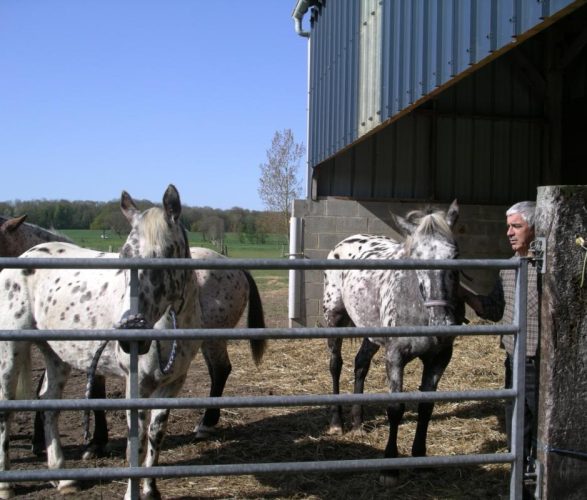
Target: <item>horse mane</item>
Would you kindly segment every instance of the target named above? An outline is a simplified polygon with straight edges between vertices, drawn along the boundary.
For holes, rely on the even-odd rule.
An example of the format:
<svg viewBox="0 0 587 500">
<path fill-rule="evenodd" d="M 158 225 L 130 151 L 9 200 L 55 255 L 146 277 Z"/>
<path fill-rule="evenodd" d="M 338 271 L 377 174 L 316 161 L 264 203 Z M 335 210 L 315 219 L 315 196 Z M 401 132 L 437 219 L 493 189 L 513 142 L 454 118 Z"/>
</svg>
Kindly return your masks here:
<svg viewBox="0 0 587 500">
<path fill-rule="evenodd" d="M 145 240 L 144 247 L 146 255 L 157 253 L 166 248 L 169 244 L 173 243 L 173 237 L 169 229 L 169 225 L 165 217 L 164 212 L 161 208 L 153 207 L 145 211 L 143 218 L 144 220 L 143 235 Z M 190 257 L 189 247 L 187 234 L 183 225 L 180 225 L 185 245 L 184 257 Z"/>
<path fill-rule="evenodd" d="M 143 219 L 144 224 L 143 228 L 143 232 L 145 255 L 160 253 L 164 249 L 170 241 L 169 227 L 163 213 L 163 210 L 157 207 L 152 207 L 144 212 Z"/>
<path fill-rule="evenodd" d="M 26 229 L 36 236 L 40 238 L 44 241 L 57 241 L 71 243 L 75 243 L 69 237 L 53 228 L 47 229 L 29 222 L 24 222 L 23 225 Z M 14 217 L 8 216 L 0 216 L 0 225 L 9 220 Z"/>
<path fill-rule="evenodd" d="M 438 210 L 427 209 L 425 210 L 415 210 L 410 212 L 406 215 L 406 219 L 413 224 L 417 226 L 414 232 L 405 240 L 409 248 L 414 239 L 420 236 L 433 236 L 437 238 L 442 238 L 449 241 L 454 241 L 454 236 L 451 229 L 446 221 L 445 212 Z"/>
</svg>

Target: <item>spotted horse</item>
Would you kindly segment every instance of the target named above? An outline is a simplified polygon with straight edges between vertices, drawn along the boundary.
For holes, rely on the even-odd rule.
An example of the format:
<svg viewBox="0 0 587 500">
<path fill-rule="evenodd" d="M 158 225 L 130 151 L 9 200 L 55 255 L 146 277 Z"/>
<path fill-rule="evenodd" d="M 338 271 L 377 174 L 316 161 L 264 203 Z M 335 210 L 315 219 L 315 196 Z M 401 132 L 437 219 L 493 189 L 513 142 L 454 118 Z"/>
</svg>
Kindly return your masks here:
<svg viewBox="0 0 587 500">
<path fill-rule="evenodd" d="M 399 326 L 446 326 L 456 324 L 464 304 L 457 299 L 458 273 L 454 270 L 421 269 L 417 270 L 398 269 L 394 270 L 326 270 L 324 278 L 323 311 L 328 326 L 388 327 Z M 396 215 L 396 224 L 405 237 L 405 241 L 397 241 L 388 237 L 360 234 L 349 237 L 338 243 L 328 255 L 328 259 L 457 259 L 458 249 L 452 230 L 458 217 L 458 206 L 455 199 L 446 213 L 440 211 L 412 212 L 405 218 Z M 420 391 L 435 391 L 442 375 L 452 356 L 454 336 L 417 336 L 405 337 L 365 338 L 355 359 L 355 393 L 362 393 L 372 358 L 380 347 L 384 348 L 387 377 L 391 393 L 403 391 L 404 366 L 414 359 L 419 358 L 424 363 Z M 427 430 L 434 403 L 423 402 L 418 405 L 418 422 L 412 449 L 412 456 L 425 456 Z M 398 457 L 397 439 L 398 430 L 405 408 L 405 403 L 391 403 L 387 409 L 390 432 L 384 455 L 386 459 Z M 330 367 L 334 395 L 340 392 L 339 381 L 343 362 L 341 353 L 342 337 L 327 340 L 330 351 Z M 332 410 L 329 433 L 343 432 L 342 406 L 334 406 Z M 396 485 L 399 471 L 386 469 L 380 472 L 380 481 L 386 486 Z M 354 429 L 360 429 L 363 419 L 362 406 L 354 405 L 351 411 Z"/>
<path fill-rule="evenodd" d="M 15 217 L 0 216 L 0 257 L 17 257 L 32 247 L 38 244 L 53 241 L 72 242 L 69 238 L 57 232 L 48 230 L 34 224 L 26 222 L 27 214 Z"/>
<path fill-rule="evenodd" d="M 202 324 L 202 328 L 232 328 L 237 326 L 248 304 L 247 323 L 248 328 L 264 328 L 265 324 L 261 298 L 255 280 L 247 270 L 217 269 L 207 270 L 200 269 L 192 271 L 199 294 Z M 232 368 L 227 347 L 227 341 L 222 339 L 205 339 L 202 344 L 201 348 L 210 376 L 210 397 L 221 397 Z M 83 455 L 84 460 L 107 454 L 108 436 L 107 422 L 103 411 L 94 411 L 94 432 L 92 438 Z M 197 439 L 207 438 L 213 433 L 220 416 L 220 408 L 207 408 L 194 430 Z M 38 454 L 44 450 L 43 426 L 40 411 L 35 421 L 35 429 L 33 437 L 33 450 Z M 252 339 L 250 343 L 251 353 L 256 366 L 261 363 L 266 347 L 266 339 Z M 191 247 L 190 252 L 193 259 L 225 259 L 226 257 L 212 250 L 198 247 Z M 97 375 L 91 389 L 90 398 L 106 398 L 106 389 L 103 377 Z"/>
<path fill-rule="evenodd" d="M 0 272 L 0 330 L 30 329 L 95 329 L 112 328 L 117 322 L 138 319 L 129 315 L 130 308 L 129 271 L 104 269 L 63 270 L 59 269 L 7 269 Z M 163 195 L 163 208 L 153 207 L 141 213 L 128 193 L 121 193 L 121 210 L 133 227 L 119 255 L 126 258 L 190 258 L 187 234 L 180 222 L 181 204 L 178 190 L 171 184 Z M 178 328 L 198 328 L 202 325 L 197 286 L 190 270 L 174 269 L 139 270 L 138 310 L 147 325 L 153 325 L 160 319 L 159 327 L 169 327 L 168 312 L 174 309 Z M 168 341 L 140 343 L 143 354 L 139 359 L 139 397 L 175 397 L 185 382 L 190 363 L 200 347 L 201 341 Z M 87 371 L 101 341 L 34 341 L 42 354 L 46 369 L 46 379 L 40 398 L 60 399 L 71 368 Z M 0 341 L 0 397 L 5 400 L 30 397 L 31 365 L 31 341 Z M 139 416 L 139 460 L 146 467 L 157 465 L 162 440 L 165 435 L 169 410 L 152 410 L 147 431 L 146 424 L 147 410 L 141 410 Z M 129 371 L 128 344 L 121 342 L 109 342 L 103 352 L 98 371 L 103 376 L 117 376 L 127 379 Z M 21 258 L 60 257 L 75 257 L 102 258 L 105 254 L 66 243 L 39 244 L 23 254 Z M 47 411 L 43 417 L 48 468 L 55 469 L 65 466 L 59 436 L 57 411 Z M 10 468 L 9 449 L 10 413 L 2 413 L 0 417 L 0 471 Z M 143 479 L 142 493 L 145 498 L 156 498 L 160 496 L 154 479 Z M 62 480 L 55 483 L 61 494 L 78 491 L 79 485 L 71 480 Z M 159 364 L 172 350 L 176 351 L 174 364 L 164 374 Z M 14 493 L 13 485 L 2 481 L 0 472 L 0 498 L 10 498 Z M 130 497 L 130 483 L 125 498 Z"/>
</svg>

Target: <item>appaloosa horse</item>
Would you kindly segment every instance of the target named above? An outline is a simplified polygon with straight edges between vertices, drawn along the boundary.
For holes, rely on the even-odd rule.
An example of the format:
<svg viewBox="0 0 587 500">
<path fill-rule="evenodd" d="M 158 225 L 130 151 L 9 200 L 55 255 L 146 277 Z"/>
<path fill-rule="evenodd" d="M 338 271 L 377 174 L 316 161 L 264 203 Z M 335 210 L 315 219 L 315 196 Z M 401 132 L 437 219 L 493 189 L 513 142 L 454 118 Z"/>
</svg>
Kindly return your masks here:
<svg viewBox="0 0 587 500">
<path fill-rule="evenodd" d="M 326 322 L 329 327 L 353 325 L 360 327 L 388 327 L 406 325 L 455 325 L 455 309 L 458 305 L 457 296 L 458 274 L 455 270 L 423 270 L 325 270 L 323 306 Z M 458 206 L 455 199 L 447 212 L 411 212 L 406 219 L 397 216 L 395 221 L 407 238 L 402 243 L 386 237 L 360 234 L 349 237 L 339 243 L 329 254 L 328 259 L 455 259 L 458 255 L 457 245 L 451 230 L 458 216 Z M 420 391 L 434 391 L 451 358 L 454 337 L 434 336 L 408 337 L 365 338 L 355 361 L 355 392 L 361 394 L 372 357 L 380 347 L 384 347 L 386 366 L 390 392 L 401 392 L 403 388 L 403 374 L 405 365 L 417 357 L 424 363 Z M 434 403 L 423 402 L 418 405 L 418 423 L 412 450 L 413 456 L 424 456 L 426 452 L 426 434 Z M 404 403 L 391 403 L 387 410 L 390 432 L 385 452 L 385 458 L 398 457 L 397 433 L 405 408 Z M 342 365 L 341 337 L 327 340 L 331 353 L 330 366 L 334 393 L 339 394 L 339 382 Z M 330 433 L 342 432 L 342 408 L 336 405 L 332 410 Z M 397 482 L 398 470 L 383 470 L 380 477 L 383 484 L 390 486 Z M 362 408 L 357 405 L 352 408 L 353 428 L 359 428 L 362 423 Z"/>
<path fill-rule="evenodd" d="M 70 239 L 63 235 L 40 227 L 36 225 L 25 222 L 27 214 L 17 217 L 10 217 L 0 216 L 0 257 L 17 257 L 32 247 L 38 244 L 53 241 L 67 242 L 72 243 Z"/>
<path fill-rule="evenodd" d="M 248 304 L 247 324 L 248 328 L 265 328 L 262 303 L 256 282 L 248 271 L 224 269 L 198 270 L 193 271 L 198 290 L 202 324 L 202 328 L 232 328 L 236 326 Z M 232 368 L 227 348 L 227 341 L 222 339 L 209 339 L 203 341 L 201 348 L 211 380 L 209 397 L 221 397 Z M 84 459 L 105 455 L 108 442 L 108 433 L 107 422 L 103 411 L 95 410 L 94 433 L 83 455 Z M 211 434 L 220 417 L 220 408 L 207 408 L 194 430 L 197 439 L 204 439 Z M 33 437 L 33 451 L 37 454 L 44 452 L 44 443 L 42 413 L 37 412 Z M 191 246 L 190 251 L 192 259 L 225 259 L 226 257 L 212 250 Z M 250 344 L 252 356 L 256 366 L 261 363 L 266 346 L 266 340 L 251 339 Z M 106 399 L 104 378 L 97 374 L 91 387 L 90 398 Z"/>
<path fill-rule="evenodd" d="M 247 328 L 265 328 L 263 308 L 257 285 L 250 273 L 246 270 L 214 269 L 212 270 L 195 270 L 194 274 L 200 294 L 200 304 L 202 312 L 202 328 L 231 328 L 236 327 L 248 303 Z M 227 341 L 219 339 L 202 341 L 202 350 L 211 379 L 210 397 L 221 397 L 232 368 L 227 349 Z M 217 408 L 210 408 L 205 410 L 204 414 L 194 430 L 197 438 L 206 438 L 218 422 L 221 410 Z M 190 250 L 193 259 L 222 259 L 226 257 L 212 250 L 192 246 Z M 260 365 L 266 346 L 266 340 L 251 339 L 250 346 L 255 364 Z"/>
<path fill-rule="evenodd" d="M 65 269 L 4 269 L 0 274 L 0 329 L 91 329 L 112 328 L 117 322 L 138 319 L 129 315 L 130 305 L 129 271 L 104 269 L 69 270 Z M 180 222 L 181 202 L 176 188 L 171 184 L 163 195 L 163 208 L 152 208 L 140 213 L 129 194 L 123 191 L 120 208 L 133 227 L 120 255 L 126 258 L 190 258 L 187 234 Z M 190 270 L 174 269 L 139 270 L 138 310 L 146 325 L 153 325 L 161 318 L 160 327 L 168 327 L 168 311 L 175 311 L 177 327 L 182 328 L 200 328 L 201 318 L 197 287 Z M 200 347 L 201 341 L 175 341 L 171 340 L 141 344 L 142 352 L 149 350 L 139 358 L 139 396 L 144 397 L 175 397 L 184 383 L 190 363 Z M 71 367 L 86 371 L 102 341 L 35 341 L 43 356 L 46 367 L 46 379 L 41 398 L 59 399 Z M 17 387 L 30 389 L 31 367 L 31 341 L 0 341 L 0 397 L 6 400 L 24 396 L 17 393 Z M 147 439 L 145 424 L 146 411 L 139 412 L 139 460 L 147 467 L 157 464 L 162 440 L 167 426 L 169 410 L 152 410 Z M 127 378 L 129 373 L 128 344 L 121 342 L 110 342 L 103 351 L 98 371 L 101 375 Z M 21 258 L 58 257 L 81 257 L 100 258 L 104 254 L 65 243 L 47 243 L 32 247 Z M 64 463 L 58 432 L 58 412 L 46 411 L 44 421 L 48 468 L 61 468 Z M 0 415 L 0 471 L 10 469 L 8 445 L 10 414 L 4 413 Z M 142 492 L 145 497 L 159 497 L 154 479 L 144 479 Z M 74 481 L 64 480 L 57 483 L 58 490 L 64 493 L 76 491 L 78 487 Z M 0 481 L 0 498 L 9 498 L 13 493 L 12 484 Z M 174 363 L 166 370 L 161 370 L 160 361 L 174 351 Z M 130 497 L 130 483 L 125 496 Z"/>
</svg>

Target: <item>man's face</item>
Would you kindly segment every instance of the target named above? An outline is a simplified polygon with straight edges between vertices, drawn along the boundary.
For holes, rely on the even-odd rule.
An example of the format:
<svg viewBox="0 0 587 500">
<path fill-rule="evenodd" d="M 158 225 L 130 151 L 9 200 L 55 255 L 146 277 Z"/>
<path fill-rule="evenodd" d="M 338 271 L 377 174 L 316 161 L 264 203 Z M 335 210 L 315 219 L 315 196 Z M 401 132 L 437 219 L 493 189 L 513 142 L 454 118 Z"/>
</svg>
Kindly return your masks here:
<svg viewBox="0 0 587 500">
<path fill-rule="evenodd" d="M 534 229 L 530 227 L 520 214 L 513 214 L 507 217 L 507 235 L 511 246 L 516 255 L 521 256 L 526 256 L 528 252 L 530 243 L 534 240 Z"/>
</svg>

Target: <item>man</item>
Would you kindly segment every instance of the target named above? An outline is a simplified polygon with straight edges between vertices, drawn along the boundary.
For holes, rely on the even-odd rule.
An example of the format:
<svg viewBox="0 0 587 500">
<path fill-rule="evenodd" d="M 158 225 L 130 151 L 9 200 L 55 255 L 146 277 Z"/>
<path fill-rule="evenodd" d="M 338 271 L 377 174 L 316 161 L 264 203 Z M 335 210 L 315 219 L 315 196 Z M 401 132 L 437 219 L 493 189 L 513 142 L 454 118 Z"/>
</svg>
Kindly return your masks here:
<svg viewBox="0 0 587 500">
<path fill-rule="evenodd" d="M 537 352 L 539 337 L 537 275 L 535 266 L 529 265 L 528 271 L 526 354 L 525 402 L 524 423 L 524 457 L 528 466 L 532 461 L 528 458 L 533 456 L 533 429 L 535 428 L 537 411 Z M 489 296 L 476 295 L 460 287 L 460 291 L 467 304 L 482 318 L 511 324 L 514 318 L 515 288 L 516 270 L 501 270 L 498 281 Z M 524 201 L 515 204 L 506 211 L 507 235 L 515 257 L 528 257 L 530 244 L 534 239 L 535 202 Z M 514 336 L 505 334 L 501 339 L 502 347 L 506 349 L 505 372 L 505 388 L 512 388 Z M 506 429 L 509 447 L 511 443 L 511 421 L 514 404 L 509 400 L 506 404 Z"/>
</svg>

